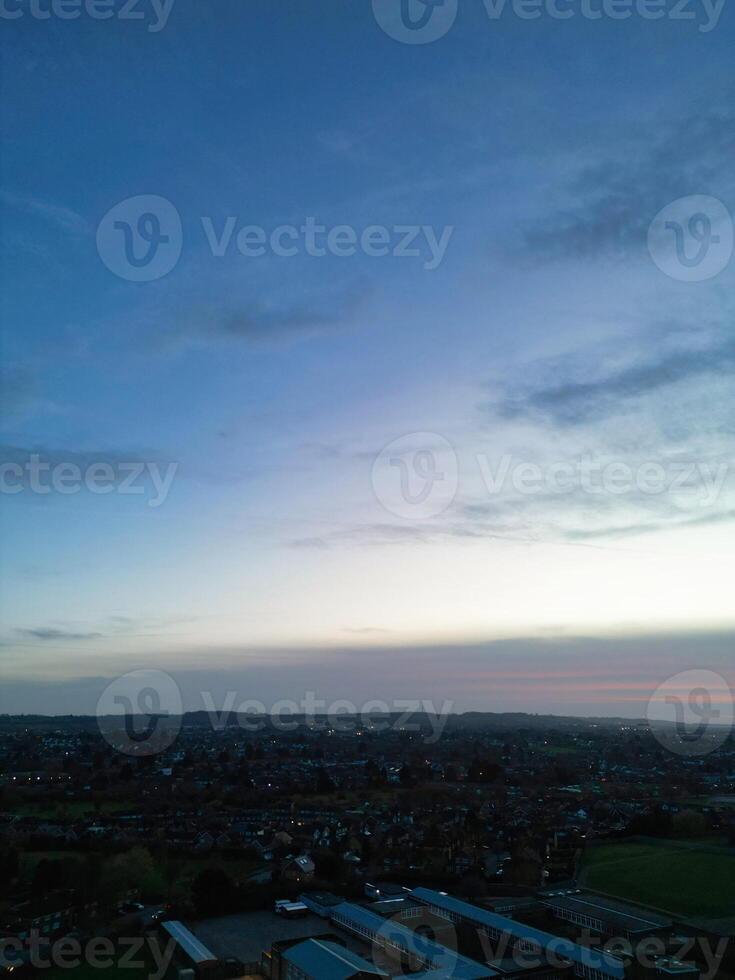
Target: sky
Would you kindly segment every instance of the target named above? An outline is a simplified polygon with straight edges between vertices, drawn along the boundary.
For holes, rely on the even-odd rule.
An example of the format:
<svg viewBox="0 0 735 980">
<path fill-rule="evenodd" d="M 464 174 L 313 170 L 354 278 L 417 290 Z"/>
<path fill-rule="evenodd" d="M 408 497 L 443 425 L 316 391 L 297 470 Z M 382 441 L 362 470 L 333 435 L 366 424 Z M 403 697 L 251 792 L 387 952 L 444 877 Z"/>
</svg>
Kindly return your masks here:
<svg viewBox="0 0 735 980">
<path fill-rule="evenodd" d="M 447 0 L 436 8 L 399 0 L 126 3 L 7 0 L 2 9 L 2 288 L 0 479 L 0 712 L 92 712 L 106 683 L 130 670 L 156 669 L 176 677 L 186 708 L 202 707 L 202 691 L 235 691 L 268 703 L 314 691 L 324 698 L 436 698 L 464 709 L 642 717 L 652 691 L 682 670 L 714 671 L 735 687 L 732 570 L 735 518 L 734 288 L 735 130 L 732 57 L 735 12 L 709 2 L 651 5 L 596 0 L 503 4 Z"/>
</svg>

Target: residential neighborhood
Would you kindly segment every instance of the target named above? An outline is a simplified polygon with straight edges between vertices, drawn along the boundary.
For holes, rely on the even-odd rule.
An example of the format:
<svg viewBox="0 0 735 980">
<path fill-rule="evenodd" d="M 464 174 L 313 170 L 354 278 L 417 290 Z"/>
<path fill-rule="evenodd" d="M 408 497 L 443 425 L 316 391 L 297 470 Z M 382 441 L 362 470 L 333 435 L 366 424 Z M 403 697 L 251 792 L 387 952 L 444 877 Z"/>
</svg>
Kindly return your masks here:
<svg viewBox="0 0 735 980">
<path fill-rule="evenodd" d="M 643 724 L 544 720 L 469 719 L 456 716 L 438 743 L 428 746 L 419 723 L 417 730 L 339 730 L 306 724 L 286 733 L 273 728 L 249 735 L 233 724 L 216 731 L 192 717 L 166 753 L 137 757 L 116 752 L 84 719 L 50 719 L 36 726 L 20 718 L 3 718 L 0 784 L 0 853 L 7 886 L 0 911 L 4 937 L 26 943 L 35 931 L 49 943 L 68 932 L 114 936 L 180 919 L 209 935 L 206 923 L 244 916 L 237 934 L 247 929 L 247 916 L 267 916 L 274 944 L 298 931 L 302 918 L 330 919 L 339 903 L 352 903 L 409 926 L 423 895 L 445 893 L 495 915 L 571 937 L 581 929 L 611 940 L 667 934 L 666 957 L 678 933 L 731 939 L 735 925 L 731 883 L 735 860 L 735 747 L 731 739 L 718 751 L 697 760 L 668 752 Z M 242 959 L 241 940 L 219 941 L 215 960 Z M 667 867 L 656 896 L 646 890 L 646 865 Z M 244 943 L 253 963 L 271 948 L 253 949 L 252 937 Z M 702 868 L 704 887 L 692 886 L 692 868 Z M 717 975 L 727 976 L 727 954 Z M 671 892 L 678 879 L 688 887 Z M 483 951 L 469 942 L 472 956 Z"/>
</svg>

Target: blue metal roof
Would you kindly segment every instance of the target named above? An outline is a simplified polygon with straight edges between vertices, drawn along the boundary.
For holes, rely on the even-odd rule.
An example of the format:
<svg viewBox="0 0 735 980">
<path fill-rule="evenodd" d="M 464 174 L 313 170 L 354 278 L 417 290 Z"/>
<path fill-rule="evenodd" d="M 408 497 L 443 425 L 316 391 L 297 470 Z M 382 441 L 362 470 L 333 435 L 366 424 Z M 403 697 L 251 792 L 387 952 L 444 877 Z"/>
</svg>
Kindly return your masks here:
<svg viewBox="0 0 735 980">
<path fill-rule="evenodd" d="M 179 921 L 175 920 L 171 920 L 162 922 L 162 927 L 178 944 L 194 963 L 202 963 L 216 960 L 217 958 L 196 936 Z"/>
<path fill-rule="evenodd" d="M 396 921 L 384 918 L 363 907 L 349 903 L 344 903 L 331 910 L 331 917 L 342 916 L 347 920 L 375 935 L 380 935 L 385 940 L 420 958 L 428 964 L 429 968 L 427 972 L 432 976 L 440 976 L 457 980 L 484 980 L 497 976 L 497 972 L 487 966 L 465 957 Z"/>
<path fill-rule="evenodd" d="M 599 950 L 590 949 L 516 921 L 427 888 L 416 888 L 411 892 L 411 896 L 424 904 L 452 913 L 463 920 L 507 934 L 521 940 L 536 944 L 544 950 L 594 970 L 598 970 L 606 976 L 622 980 L 625 974 L 624 963 L 616 957 Z"/>
<path fill-rule="evenodd" d="M 315 939 L 310 939 L 290 948 L 283 954 L 283 958 L 310 976 L 322 980 L 347 980 L 360 972 L 366 972 L 377 977 L 388 977 L 388 975 L 360 957 L 343 947 L 327 941 Z"/>
</svg>

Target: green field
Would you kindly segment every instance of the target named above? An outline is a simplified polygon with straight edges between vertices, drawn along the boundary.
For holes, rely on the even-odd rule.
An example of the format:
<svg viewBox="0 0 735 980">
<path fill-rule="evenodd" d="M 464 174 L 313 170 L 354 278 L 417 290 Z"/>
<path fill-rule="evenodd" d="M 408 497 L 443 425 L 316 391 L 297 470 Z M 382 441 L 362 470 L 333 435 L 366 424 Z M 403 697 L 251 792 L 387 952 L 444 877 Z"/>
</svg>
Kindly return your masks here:
<svg viewBox="0 0 735 980">
<path fill-rule="evenodd" d="M 611 896 L 660 909 L 685 918 L 718 919 L 735 914 L 735 853 L 724 849 L 679 845 L 675 842 L 663 841 L 659 843 L 624 843 L 591 847 L 586 852 L 582 869 L 581 882 L 588 888 Z"/>
</svg>

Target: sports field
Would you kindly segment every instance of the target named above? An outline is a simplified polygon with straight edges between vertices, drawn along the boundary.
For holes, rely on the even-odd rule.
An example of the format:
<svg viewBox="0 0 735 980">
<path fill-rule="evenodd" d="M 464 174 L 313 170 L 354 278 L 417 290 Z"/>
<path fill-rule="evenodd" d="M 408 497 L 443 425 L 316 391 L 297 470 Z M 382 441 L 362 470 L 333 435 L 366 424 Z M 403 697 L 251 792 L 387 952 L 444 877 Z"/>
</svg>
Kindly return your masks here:
<svg viewBox="0 0 735 980">
<path fill-rule="evenodd" d="M 581 882 L 590 889 L 636 903 L 668 911 L 675 915 L 703 919 L 719 919 L 735 914 L 735 851 L 663 841 L 659 843 L 625 843 L 597 846 L 587 849 L 582 867 Z"/>
</svg>

